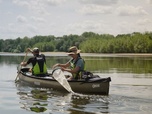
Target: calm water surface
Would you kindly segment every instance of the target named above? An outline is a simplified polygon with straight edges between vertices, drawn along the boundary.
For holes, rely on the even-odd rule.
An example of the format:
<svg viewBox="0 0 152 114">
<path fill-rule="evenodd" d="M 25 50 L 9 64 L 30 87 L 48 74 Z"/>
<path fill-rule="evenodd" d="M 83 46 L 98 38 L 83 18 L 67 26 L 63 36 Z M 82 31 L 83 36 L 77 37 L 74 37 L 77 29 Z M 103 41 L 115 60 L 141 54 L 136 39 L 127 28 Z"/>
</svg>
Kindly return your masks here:
<svg viewBox="0 0 152 114">
<path fill-rule="evenodd" d="M 152 96 L 151 98 L 152 92 L 152 56 L 112 56 L 90 57 L 84 56 L 86 63 L 86 69 L 87 69 L 103 77 L 111 77 L 112 81 L 111 80 L 110 87 L 109 96 L 95 95 L 91 95 L 79 96 L 73 95 L 50 89 L 44 88 L 36 88 L 23 85 L 14 82 L 17 75 L 17 67 L 19 63 L 23 60 L 24 56 L 13 55 L 7 55 L 3 54 L 5 55 L 0 55 L 0 67 L 1 71 L 0 86 L 0 114 L 10 114 L 14 113 L 19 114 L 36 114 L 34 113 L 50 114 L 103 114 L 101 113 L 108 114 L 119 114 L 117 113 L 126 114 L 150 114 L 152 111 Z M 63 62 L 61 63 L 67 62 L 68 58 L 63 56 L 54 57 L 56 56 L 47 56 L 47 61 L 48 61 L 47 65 L 50 70 L 52 65 L 58 62 Z"/>
</svg>

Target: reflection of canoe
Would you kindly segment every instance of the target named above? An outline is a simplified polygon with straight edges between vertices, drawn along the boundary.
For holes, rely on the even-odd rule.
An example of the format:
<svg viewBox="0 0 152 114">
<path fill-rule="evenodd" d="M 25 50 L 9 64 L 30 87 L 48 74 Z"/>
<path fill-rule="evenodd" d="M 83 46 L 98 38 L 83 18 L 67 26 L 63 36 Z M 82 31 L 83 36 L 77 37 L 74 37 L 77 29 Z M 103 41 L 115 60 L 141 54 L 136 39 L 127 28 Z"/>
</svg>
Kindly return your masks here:
<svg viewBox="0 0 152 114">
<path fill-rule="evenodd" d="M 87 79 L 78 80 L 74 80 L 68 81 L 73 91 L 76 92 L 80 93 L 97 94 L 108 95 L 109 93 L 109 84 L 110 86 L 109 81 L 110 83 L 111 79 L 110 77 L 106 78 L 102 78 L 98 76 L 94 76 L 90 78 L 86 80 Z M 31 75 L 32 74 L 28 72 L 28 68 L 22 68 L 20 73 L 19 74 L 19 80 L 21 83 L 28 84 L 34 86 L 49 88 L 51 88 L 62 91 L 67 91 L 50 75 L 52 74 L 45 76 L 43 76 L 43 77 Z"/>
</svg>

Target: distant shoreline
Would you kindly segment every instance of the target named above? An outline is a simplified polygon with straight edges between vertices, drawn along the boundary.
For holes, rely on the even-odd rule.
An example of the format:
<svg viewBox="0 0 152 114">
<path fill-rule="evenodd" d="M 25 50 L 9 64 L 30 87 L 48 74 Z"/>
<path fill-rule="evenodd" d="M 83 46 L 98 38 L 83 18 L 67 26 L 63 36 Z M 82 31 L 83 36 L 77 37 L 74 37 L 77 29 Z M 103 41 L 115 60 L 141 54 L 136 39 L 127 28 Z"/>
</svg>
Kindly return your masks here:
<svg viewBox="0 0 152 114">
<path fill-rule="evenodd" d="M 152 57 L 152 53 L 81 53 L 81 56 L 85 56 L 96 57 L 131 57 L 135 56 L 140 57 L 145 57 L 143 56 L 148 57 L 148 56 Z M 44 56 L 67 56 L 67 53 L 65 52 L 41 52 L 41 53 L 46 55 Z M 15 56 L 23 56 L 26 54 L 24 53 L 12 53 L 4 52 L 0 52 L 0 55 L 7 56 L 7 55 L 9 56 L 13 55 L 12 56 L 14 55 Z M 28 55 L 32 55 L 30 52 Z"/>
</svg>

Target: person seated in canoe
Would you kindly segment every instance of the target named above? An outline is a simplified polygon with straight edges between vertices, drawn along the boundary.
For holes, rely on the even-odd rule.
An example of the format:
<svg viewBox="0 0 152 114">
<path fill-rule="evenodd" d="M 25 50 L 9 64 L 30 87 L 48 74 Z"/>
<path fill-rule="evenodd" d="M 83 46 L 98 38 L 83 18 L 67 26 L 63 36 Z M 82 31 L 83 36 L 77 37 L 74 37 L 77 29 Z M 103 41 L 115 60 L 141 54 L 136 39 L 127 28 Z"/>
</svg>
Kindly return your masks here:
<svg viewBox="0 0 152 114">
<path fill-rule="evenodd" d="M 85 66 L 85 61 L 81 58 L 80 53 L 81 49 L 80 51 L 76 46 L 71 46 L 73 47 L 70 47 L 67 53 L 71 58 L 67 63 L 63 64 L 58 63 L 53 66 L 52 68 L 54 69 L 56 67 L 61 67 L 61 70 L 64 71 L 65 71 L 69 72 L 73 75 L 67 79 L 69 80 L 76 79 L 81 79 L 81 75 L 84 70 Z"/>
<path fill-rule="evenodd" d="M 33 48 L 33 50 L 29 49 L 31 48 L 27 48 L 27 50 L 25 51 L 30 52 L 33 54 L 33 57 L 29 58 L 27 62 L 21 62 L 21 66 L 25 66 L 31 63 L 32 64 L 32 68 L 28 71 L 32 72 L 33 75 L 42 76 L 45 74 L 47 74 L 47 69 L 45 55 L 43 54 L 39 54 L 39 50 L 37 47 Z"/>
</svg>

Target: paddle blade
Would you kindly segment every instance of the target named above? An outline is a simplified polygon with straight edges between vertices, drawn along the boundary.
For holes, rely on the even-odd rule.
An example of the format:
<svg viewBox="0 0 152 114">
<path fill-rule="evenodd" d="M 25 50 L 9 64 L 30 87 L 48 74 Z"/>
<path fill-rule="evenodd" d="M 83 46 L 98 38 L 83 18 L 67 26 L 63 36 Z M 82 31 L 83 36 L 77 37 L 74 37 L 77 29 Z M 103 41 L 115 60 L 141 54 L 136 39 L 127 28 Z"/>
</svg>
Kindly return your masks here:
<svg viewBox="0 0 152 114">
<path fill-rule="evenodd" d="M 22 67 L 20 64 L 17 66 L 17 71 L 20 72 Z"/>
<path fill-rule="evenodd" d="M 53 77 L 65 88 L 68 92 L 72 92 L 73 94 L 73 92 L 66 78 L 65 78 L 64 74 L 61 69 L 56 69 L 53 73 Z"/>
</svg>

